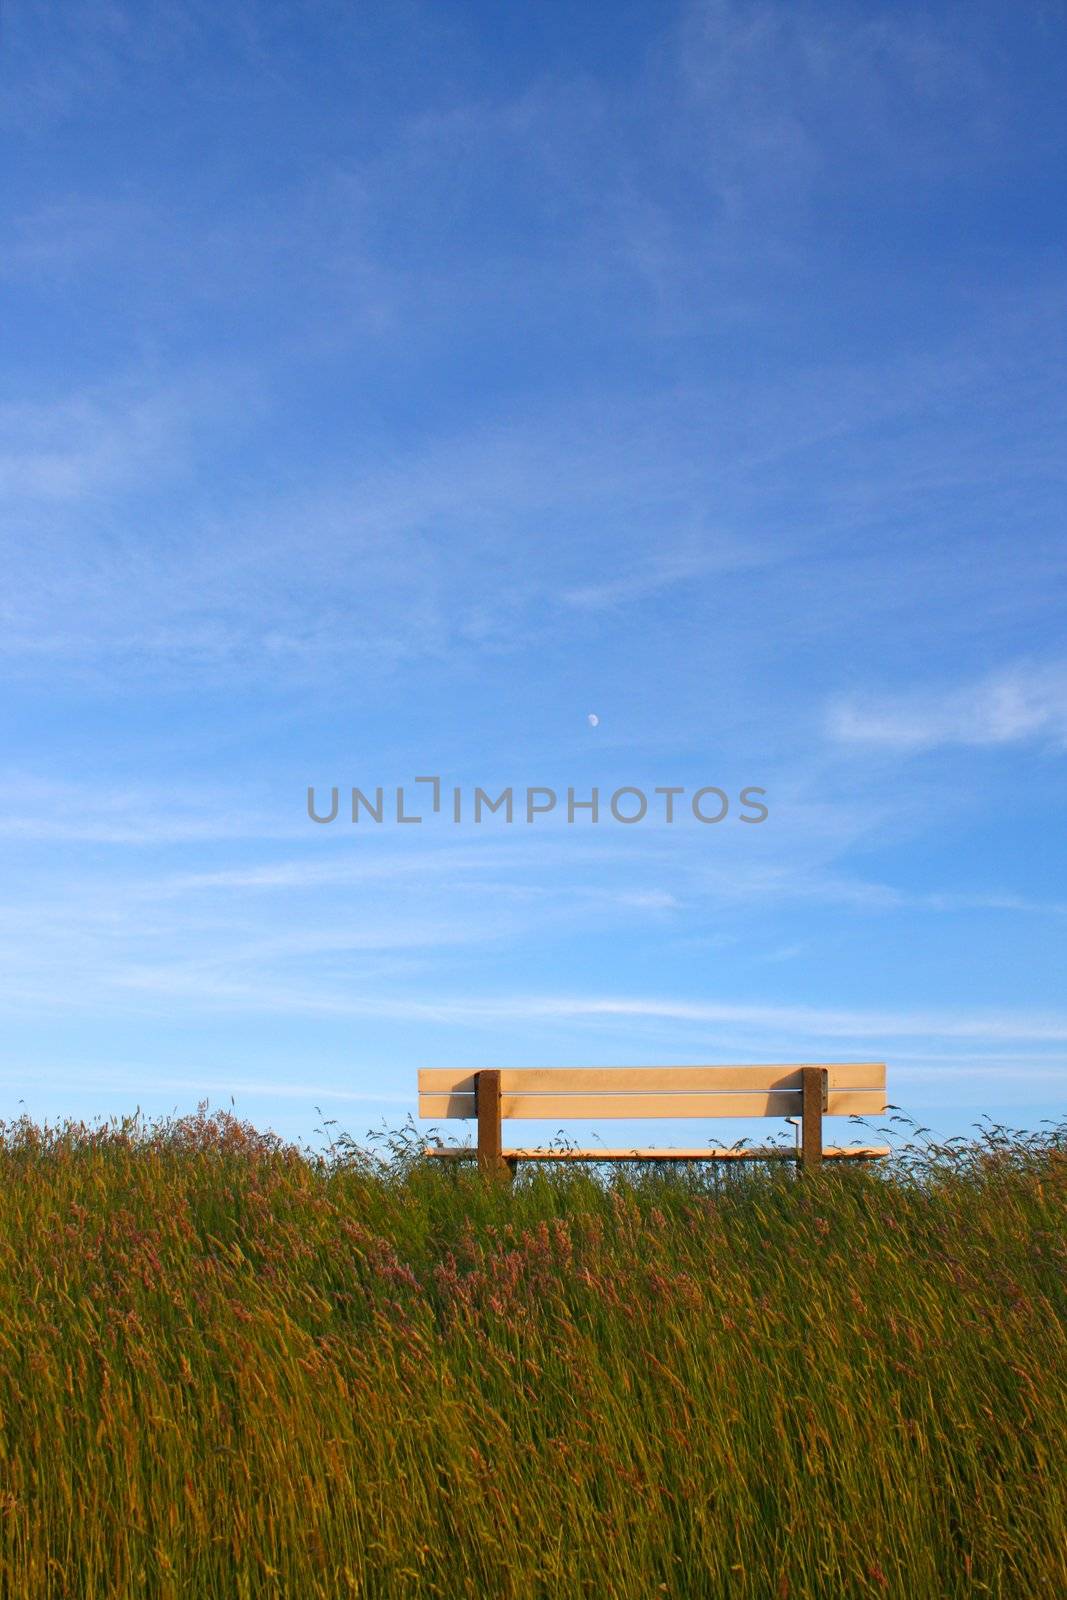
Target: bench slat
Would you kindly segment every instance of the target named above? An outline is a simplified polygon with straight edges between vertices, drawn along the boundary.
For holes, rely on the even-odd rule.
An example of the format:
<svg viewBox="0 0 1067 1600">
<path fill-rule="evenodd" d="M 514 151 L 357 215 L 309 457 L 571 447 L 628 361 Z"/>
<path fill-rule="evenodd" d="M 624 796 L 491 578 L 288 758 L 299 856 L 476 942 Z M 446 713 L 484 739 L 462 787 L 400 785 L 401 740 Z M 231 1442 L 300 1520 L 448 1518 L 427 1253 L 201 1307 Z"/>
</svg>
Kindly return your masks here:
<svg viewBox="0 0 1067 1600">
<path fill-rule="evenodd" d="M 800 1115 L 802 1100 L 800 1090 L 789 1092 L 717 1093 L 542 1094 L 502 1093 L 501 1113 L 502 1119 L 618 1119 L 783 1116 Z M 880 1089 L 830 1090 L 826 1110 L 827 1115 L 876 1115 L 885 1110 L 885 1092 Z M 476 1115 L 474 1093 L 422 1093 L 419 1097 L 419 1116 L 426 1119 L 472 1118 Z"/>
<path fill-rule="evenodd" d="M 681 1090 L 694 1091 L 746 1092 L 779 1090 L 800 1091 L 802 1065 L 819 1065 L 827 1071 L 829 1089 L 885 1089 L 886 1071 L 885 1063 L 806 1063 L 790 1064 L 631 1068 L 529 1068 L 501 1069 L 502 1093 L 621 1093 Z M 473 1093 L 475 1072 L 471 1069 L 420 1069 L 417 1084 L 420 1093 Z"/>
</svg>

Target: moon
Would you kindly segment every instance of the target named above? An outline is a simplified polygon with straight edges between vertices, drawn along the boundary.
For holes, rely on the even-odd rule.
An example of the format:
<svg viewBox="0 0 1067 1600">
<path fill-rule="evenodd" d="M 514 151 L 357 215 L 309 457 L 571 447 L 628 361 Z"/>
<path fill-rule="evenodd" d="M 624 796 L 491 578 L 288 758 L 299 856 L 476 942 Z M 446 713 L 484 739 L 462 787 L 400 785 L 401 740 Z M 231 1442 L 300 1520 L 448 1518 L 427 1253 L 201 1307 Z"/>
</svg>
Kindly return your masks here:
<svg viewBox="0 0 1067 1600">
<path fill-rule="evenodd" d="M 599 716 L 595 713 L 589 713 L 587 719 L 589 726 L 596 728 L 599 724 Z"/>
</svg>

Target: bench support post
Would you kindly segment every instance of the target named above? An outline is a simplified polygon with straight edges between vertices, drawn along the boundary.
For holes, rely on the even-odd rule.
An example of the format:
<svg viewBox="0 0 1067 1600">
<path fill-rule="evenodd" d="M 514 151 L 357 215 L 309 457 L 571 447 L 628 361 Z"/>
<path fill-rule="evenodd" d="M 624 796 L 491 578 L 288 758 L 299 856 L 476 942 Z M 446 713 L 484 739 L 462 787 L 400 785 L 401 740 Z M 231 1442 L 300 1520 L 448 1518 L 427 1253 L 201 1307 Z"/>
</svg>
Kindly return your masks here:
<svg viewBox="0 0 1067 1600">
<path fill-rule="evenodd" d="M 828 1073 L 824 1067 L 803 1067 L 802 1072 L 802 1170 L 806 1173 L 820 1170 L 822 1163 L 822 1118 L 827 1106 L 827 1087 Z"/>
<path fill-rule="evenodd" d="M 480 1170 L 495 1175 L 513 1175 L 514 1167 L 504 1161 L 502 1153 L 502 1131 L 500 1070 L 483 1070 L 475 1074 L 475 1100 L 477 1116 L 477 1157 Z"/>
</svg>

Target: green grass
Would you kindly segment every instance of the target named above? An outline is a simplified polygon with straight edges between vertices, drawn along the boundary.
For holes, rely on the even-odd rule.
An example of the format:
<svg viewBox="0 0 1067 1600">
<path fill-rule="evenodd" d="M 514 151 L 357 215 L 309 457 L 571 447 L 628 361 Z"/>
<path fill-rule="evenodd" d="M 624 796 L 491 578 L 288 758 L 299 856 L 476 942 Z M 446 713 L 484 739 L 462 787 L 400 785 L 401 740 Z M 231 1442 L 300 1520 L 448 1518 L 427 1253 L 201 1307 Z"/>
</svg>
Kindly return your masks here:
<svg viewBox="0 0 1067 1600">
<path fill-rule="evenodd" d="M 910 1147 L 884 1171 L 838 1169 L 799 1182 L 786 1164 L 737 1169 L 526 1169 L 512 1188 L 417 1160 L 414 1140 L 394 1136 L 384 1163 L 341 1139 L 319 1158 L 201 1107 L 196 1117 L 146 1127 L 138 1118 L 101 1127 L 0 1124 L 0 1596 L 26 1597 L 461 1596 L 729 1597 L 733 1600 L 832 1600 L 838 1596 L 1055 1596 L 1067 1593 L 1066 1129 L 1027 1139 L 992 1130 L 973 1145 Z"/>
</svg>

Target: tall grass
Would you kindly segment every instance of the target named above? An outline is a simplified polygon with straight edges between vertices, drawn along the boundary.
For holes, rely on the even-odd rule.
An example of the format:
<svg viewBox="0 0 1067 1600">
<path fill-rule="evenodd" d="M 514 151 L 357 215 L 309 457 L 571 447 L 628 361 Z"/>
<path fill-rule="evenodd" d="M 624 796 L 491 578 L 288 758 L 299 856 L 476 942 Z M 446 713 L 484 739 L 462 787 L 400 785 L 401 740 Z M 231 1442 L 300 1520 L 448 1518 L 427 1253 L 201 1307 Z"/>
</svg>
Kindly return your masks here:
<svg viewBox="0 0 1067 1600">
<path fill-rule="evenodd" d="M 1066 1128 L 1028 1139 L 991 1130 L 968 1145 L 910 1147 L 884 1172 L 838 1169 L 799 1182 L 791 1169 L 524 1169 L 513 1187 L 418 1160 L 415 1141 L 397 1135 L 384 1162 L 341 1139 L 318 1157 L 201 1106 L 197 1116 L 147 1127 L 137 1118 L 100 1127 L 0 1124 L 0 1595 L 104 1597 L 569 1596 L 819 1600 L 839 1596 L 1039 1596 L 1067 1594 Z"/>
</svg>

